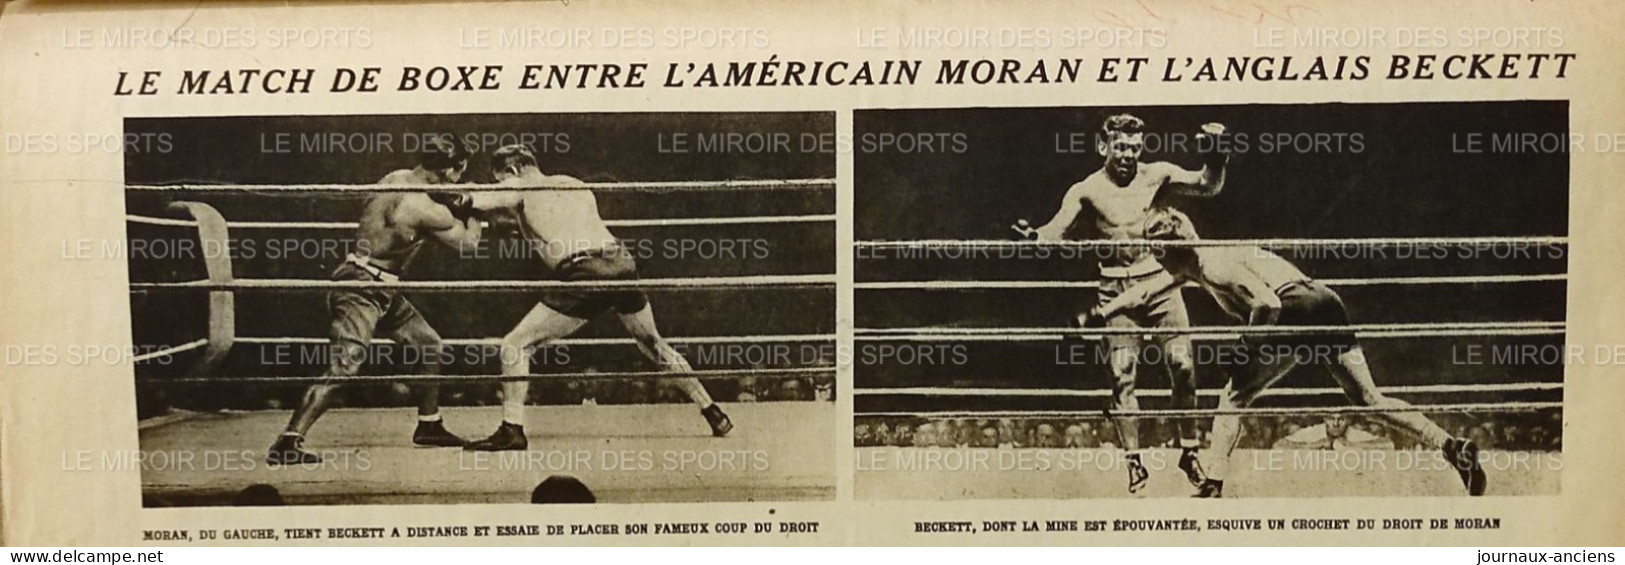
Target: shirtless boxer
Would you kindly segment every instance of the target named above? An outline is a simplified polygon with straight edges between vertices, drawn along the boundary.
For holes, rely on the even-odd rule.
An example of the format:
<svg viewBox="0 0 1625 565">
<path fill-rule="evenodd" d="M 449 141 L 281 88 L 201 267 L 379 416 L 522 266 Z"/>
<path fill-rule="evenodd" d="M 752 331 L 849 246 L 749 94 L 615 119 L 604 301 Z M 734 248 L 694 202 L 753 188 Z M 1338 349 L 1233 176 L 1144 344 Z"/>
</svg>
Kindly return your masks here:
<svg viewBox="0 0 1625 565">
<path fill-rule="evenodd" d="M 1168 271 L 1127 290 L 1090 313 L 1091 323 L 1097 324 L 1120 311 L 1175 293 L 1190 280 L 1206 290 L 1227 313 L 1251 325 L 1308 326 L 1347 326 L 1351 322 L 1341 299 L 1333 290 L 1311 279 L 1282 257 L 1257 247 L 1238 246 L 1230 247 L 1164 247 L 1160 260 Z M 1248 352 L 1245 365 L 1230 379 L 1220 396 L 1219 409 L 1247 408 L 1269 387 L 1297 365 L 1324 366 L 1355 405 L 1403 408 L 1410 404 L 1384 395 L 1376 387 L 1360 345 L 1352 332 L 1329 334 L 1243 335 Z M 1480 496 L 1486 489 L 1486 476 L 1479 462 L 1477 445 L 1466 439 L 1455 438 L 1420 412 L 1376 412 L 1370 416 L 1419 437 L 1428 447 L 1439 450 L 1458 472 L 1470 496 Z M 1241 436 L 1240 416 L 1233 415 L 1215 416 L 1211 438 L 1212 466 L 1196 497 L 1221 498 L 1231 456 Z M 1147 239 L 1194 240 L 1198 237 L 1188 217 L 1168 207 L 1153 212 L 1144 231 Z"/>
<path fill-rule="evenodd" d="M 1148 212 L 1174 195 L 1212 197 L 1222 190 L 1228 158 L 1222 143 L 1224 126 L 1214 123 L 1204 125 L 1195 145 L 1204 152 L 1204 167 L 1195 172 L 1167 162 L 1142 163 L 1144 121 L 1129 114 L 1117 114 L 1104 119 L 1096 150 L 1106 159 L 1101 169 L 1069 188 L 1054 218 L 1037 230 L 1016 228 L 1045 242 L 1065 239 L 1085 210 L 1093 217 L 1093 226 L 1083 226 L 1085 236 L 1114 240 L 1139 239 Z M 1171 407 L 1192 408 L 1196 407 L 1195 376 L 1191 342 L 1187 335 L 1112 335 L 1106 337 L 1113 380 L 1113 410 L 1138 410 L 1135 386 L 1142 341 L 1149 338 L 1159 344 L 1161 363 L 1171 380 Z M 1164 270 L 1147 248 L 1111 248 L 1101 254 L 1101 281 L 1096 300 L 1102 305 L 1132 286 L 1158 275 Z M 1190 326 L 1181 294 L 1170 293 L 1137 308 L 1121 310 L 1105 321 L 1112 328 L 1180 328 Z M 1141 458 L 1138 422 L 1127 418 L 1117 426 L 1128 465 L 1128 490 L 1132 493 L 1141 490 L 1150 476 Z M 1196 454 L 1200 444 L 1193 421 L 1180 420 L 1178 428 L 1181 457 L 1178 465 L 1193 486 L 1200 486 L 1205 478 Z"/>
<path fill-rule="evenodd" d="M 630 254 L 608 230 L 600 216 L 595 196 L 590 190 L 537 190 L 521 192 L 487 192 L 474 194 L 457 206 L 493 216 L 512 215 L 532 250 L 537 251 L 544 265 L 562 281 L 636 280 L 636 266 Z M 530 351 L 534 346 L 569 335 L 603 313 L 613 309 L 642 352 L 667 372 L 692 372 L 683 356 L 659 334 L 648 299 L 641 290 L 550 292 L 502 339 L 502 375 L 530 374 Z M 527 380 L 503 382 L 503 421 L 489 438 L 468 444 L 464 449 L 484 451 L 523 450 L 528 448 L 523 416 L 529 385 Z M 525 145 L 503 146 L 492 155 L 492 173 L 499 183 L 510 185 L 574 184 L 582 182 L 570 176 L 544 174 L 539 170 L 534 153 Z M 697 404 L 715 436 L 725 436 L 734 426 L 696 378 L 681 378 L 675 382 Z"/>
<path fill-rule="evenodd" d="M 335 281 L 398 281 L 425 241 L 431 238 L 454 248 L 478 243 L 482 224 L 470 215 L 456 215 L 444 203 L 453 201 L 454 193 L 375 193 L 365 201 L 357 233 L 357 250 L 336 267 L 330 278 Z M 404 360 L 417 362 L 422 374 L 438 374 L 442 339 L 400 291 L 392 289 L 335 289 L 326 294 L 330 315 L 330 364 L 325 376 L 342 378 L 357 374 L 375 334 L 391 338 L 411 352 Z M 321 457 L 301 447 L 307 432 L 330 405 L 338 384 L 324 383 L 310 387 L 283 432 L 271 447 L 267 459 L 271 465 L 320 463 Z M 455 140 L 441 138 L 426 147 L 416 168 L 393 171 L 378 184 L 456 184 L 466 167 L 469 151 Z M 444 428 L 439 412 L 438 385 L 417 386 L 419 419 L 412 441 L 418 445 L 442 447 L 462 446 L 464 441 Z"/>
</svg>

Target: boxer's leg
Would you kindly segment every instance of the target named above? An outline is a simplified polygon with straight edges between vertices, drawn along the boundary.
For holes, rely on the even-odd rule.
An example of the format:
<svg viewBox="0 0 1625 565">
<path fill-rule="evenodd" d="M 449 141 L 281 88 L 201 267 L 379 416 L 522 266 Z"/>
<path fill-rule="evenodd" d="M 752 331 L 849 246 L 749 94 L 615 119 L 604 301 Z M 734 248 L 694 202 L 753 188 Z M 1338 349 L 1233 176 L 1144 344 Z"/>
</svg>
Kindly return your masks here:
<svg viewBox="0 0 1625 565">
<path fill-rule="evenodd" d="M 334 291 L 327 296 L 331 319 L 330 326 L 329 366 L 324 376 L 341 378 L 356 375 L 365 358 L 377 324 L 384 312 L 374 299 L 362 293 L 347 291 Z M 309 430 L 333 402 L 333 397 L 339 385 L 330 381 L 308 387 L 300 405 L 294 411 L 284 431 L 271 447 L 267 462 L 274 464 L 312 463 L 321 461 L 316 454 L 303 451 L 300 446 Z"/>
<path fill-rule="evenodd" d="M 692 371 L 690 364 L 659 332 L 651 306 L 645 304 L 642 308 L 632 312 L 619 312 L 619 320 L 635 341 L 640 351 L 663 371 L 668 372 L 688 373 Z M 693 378 L 674 379 L 677 384 L 693 402 L 702 408 L 712 406 L 714 402 L 700 382 Z"/>
<path fill-rule="evenodd" d="M 401 296 L 379 325 L 379 333 L 393 340 L 407 351 L 402 360 L 415 365 L 418 375 L 439 375 L 444 348 L 441 337 L 410 302 Z M 424 384 L 413 387 L 417 391 L 418 415 L 426 421 L 439 421 L 439 384 Z"/>
<path fill-rule="evenodd" d="M 554 309 L 545 303 L 538 303 L 502 340 L 500 355 L 503 376 L 530 375 L 531 356 L 535 346 L 548 341 L 570 335 L 587 323 L 587 319 L 571 316 Z M 502 388 L 503 417 L 498 429 L 486 439 L 469 443 L 464 449 L 486 451 L 527 449 L 528 442 L 524 434 L 524 412 L 529 389 L 529 380 L 503 381 Z"/>
<path fill-rule="evenodd" d="M 502 339 L 502 374 L 506 376 L 530 374 L 531 359 L 535 346 L 570 335 L 586 324 L 589 320 L 564 314 L 543 303 L 539 303 Z M 529 380 L 503 382 L 503 421 L 517 425 L 524 425 L 523 414 L 529 387 Z"/>
<path fill-rule="evenodd" d="M 410 352 L 402 359 L 416 365 L 418 375 L 439 375 L 441 363 L 448 357 L 441 336 L 403 296 L 380 328 L 389 328 L 387 335 Z M 418 422 L 413 435 L 413 442 L 418 445 L 449 447 L 461 446 L 467 442 L 445 429 L 439 410 L 439 384 L 429 383 L 412 387 L 416 394 L 418 405 Z"/>
<path fill-rule="evenodd" d="M 1246 362 L 1227 383 L 1219 398 L 1218 410 L 1234 410 L 1249 407 L 1260 395 L 1297 365 L 1298 361 L 1295 355 L 1281 353 L 1285 348 L 1278 349 L 1266 345 L 1258 347 L 1249 347 Z M 1241 416 L 1232 414 L 1215 416 L 1212 426 L 1210 454 L 1206 472 L 1212 488 L 1206 486 L 1199 495 L 1217 496 L 1223 482 L 1229 475 L 1232 454 L 1239 442 L 1242 433 Z"/>
<path fill-rule="evenodd" d="M 632 300 L 630 305 L 618 307 L 620 321 L 634 339 L 643 354 L 658 365 L 662 371 L 684 373 L 693 371 L 688 361 L 660 334 L 650 305 L 644 300 Z M 733 427 L 732 422 L 715 403 L 698 379 L 690 377 L 675 379 L 676 383 L 701 410 L 716 436 L 725 436 Z"/>
<path fill-rule="evenodd" d="M 1326 366 L 1352 403 L 1358 406 L 1391 407 L 1402 408 L 1412 406 L 1405 401 L 1385 396 L 1375 384 L 1362 348 L 1357 345 L 1337 356 L 1337 362 Z M 1451 436 L 1444 429 L 1419 412 L 1400 411 L 1375 413 L 1370 415 L 1393 427 L 1404 430 L 1417 437 L 1429 448 L 1442 449 Z"/>
</svg>

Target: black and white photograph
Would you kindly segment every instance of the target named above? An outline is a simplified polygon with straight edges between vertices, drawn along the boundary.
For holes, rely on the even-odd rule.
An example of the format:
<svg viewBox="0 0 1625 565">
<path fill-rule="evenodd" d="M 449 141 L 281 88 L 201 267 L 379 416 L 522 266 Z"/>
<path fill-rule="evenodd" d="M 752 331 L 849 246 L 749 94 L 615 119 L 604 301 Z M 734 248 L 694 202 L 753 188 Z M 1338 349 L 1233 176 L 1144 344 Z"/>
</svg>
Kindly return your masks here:
<svg viewBox="0 0 1625 565">
<path fill-rule="evenodd" d="M 125 154 L 127 249 L 139 440 L 144 507 L 393 504 L 635 503 L 830 500 L 835 491 L 835 161 L 832 113 L 571 113 L 129 118 L 125 133 L 162 146 Z"/>
<path fill-rule="evenodd" d="M 1563 461 L 1564 367 L 1583 353 L 1566 342 L 1570 169 L 1567 151 L 1570 106 L 1564 101 L 1508 101 L 858 110 L 854 115 L 855 316 L 854 397 L 855 497 L 860 500 L 1540 496 L 1558 494 Z"/>
</svg>

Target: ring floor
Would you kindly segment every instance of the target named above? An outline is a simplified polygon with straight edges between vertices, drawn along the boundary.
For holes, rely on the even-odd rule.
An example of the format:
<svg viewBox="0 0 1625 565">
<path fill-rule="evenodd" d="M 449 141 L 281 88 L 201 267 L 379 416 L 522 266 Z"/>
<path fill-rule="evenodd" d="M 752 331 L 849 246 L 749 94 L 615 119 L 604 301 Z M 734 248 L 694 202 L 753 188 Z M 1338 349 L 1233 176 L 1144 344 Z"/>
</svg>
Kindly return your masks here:
<svg viewBox="0 0 1625 565">
<path fill-rule="evenodd" d="M 1139 494 L 1127 493 L 1127 473 L 1116 450 L 1095 449 L 1010 449 L 865 447 L 857 449 L 854 495 L 857 500 L 1057 499 L 1189 497 L 1196 492 L 1176 465 L 1179 451 L 1172 449 L 1147 450 L 1143 458 L 1150 472 L 1149 482 Z M 1232 498 L 1264 498 L 1466 496 L 1456 472 L 1432 451 L 1333 451 L 1241 449 L 1234 454 L 1224 496 Z M 1487 496 L 1556 495 L 1560 490 L 1561 453 L 1484 451 L 1480 458 L 1488 476 Z"/>
<path fill-rule="evenodd" d="M 694 405 L 532 406 L 526 411 L 529 451 L 483 453 L 451 448 L 420 448 L 409 443 L 417 419 L 413 408 L 331 410 L 314 426 L 304 447 L 326 457 L 320 465 L 272 467 L 264 463 L 265 450 L 288 422 L 288 410 L 201 414 L 140 430 L 143 494 L 168 506 L 227 505 L 236 491 L 259 482 L 277 487 L 288 504 L 420 504 L 528 502 L 530 490 L 549 475 L 571 475 L 583 481 L 603 503 L 789 500 L 833 500 L 835 488 L 835 408 L 832 402 L 769 402 L 722 405 L 737 426 L 727 438 L 715 438 Z M 501 408 L 494 407 L 449 407 L 442 410 L 447 428 L 467 439 L 483 438 L 500 422 Z"/>
</svg>

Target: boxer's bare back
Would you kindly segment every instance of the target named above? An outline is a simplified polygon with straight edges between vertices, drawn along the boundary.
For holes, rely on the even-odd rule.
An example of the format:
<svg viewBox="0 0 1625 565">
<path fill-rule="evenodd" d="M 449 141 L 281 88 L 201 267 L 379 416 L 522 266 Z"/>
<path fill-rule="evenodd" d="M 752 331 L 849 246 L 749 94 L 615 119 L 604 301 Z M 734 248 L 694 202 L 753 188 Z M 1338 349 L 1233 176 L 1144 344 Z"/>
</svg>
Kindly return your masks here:
<svg viewBox="0 0 1625 565">
<path fill-rule="evenodd" d="M 617 241 L 602 220 L 595 195 L 591 190 L 537 190 L 521 192 L 484 193 L 476 197 L 476 207 L 508 214 L 516 221 L 524 238 L 548 268 L 553 269 L 573 254 L 615 245 Z M 512 186 L 551 186 L 583 184 L 579 179 L 565 175 L 538 174 L 505 178 L 500 184 Z"/>
</svg>

